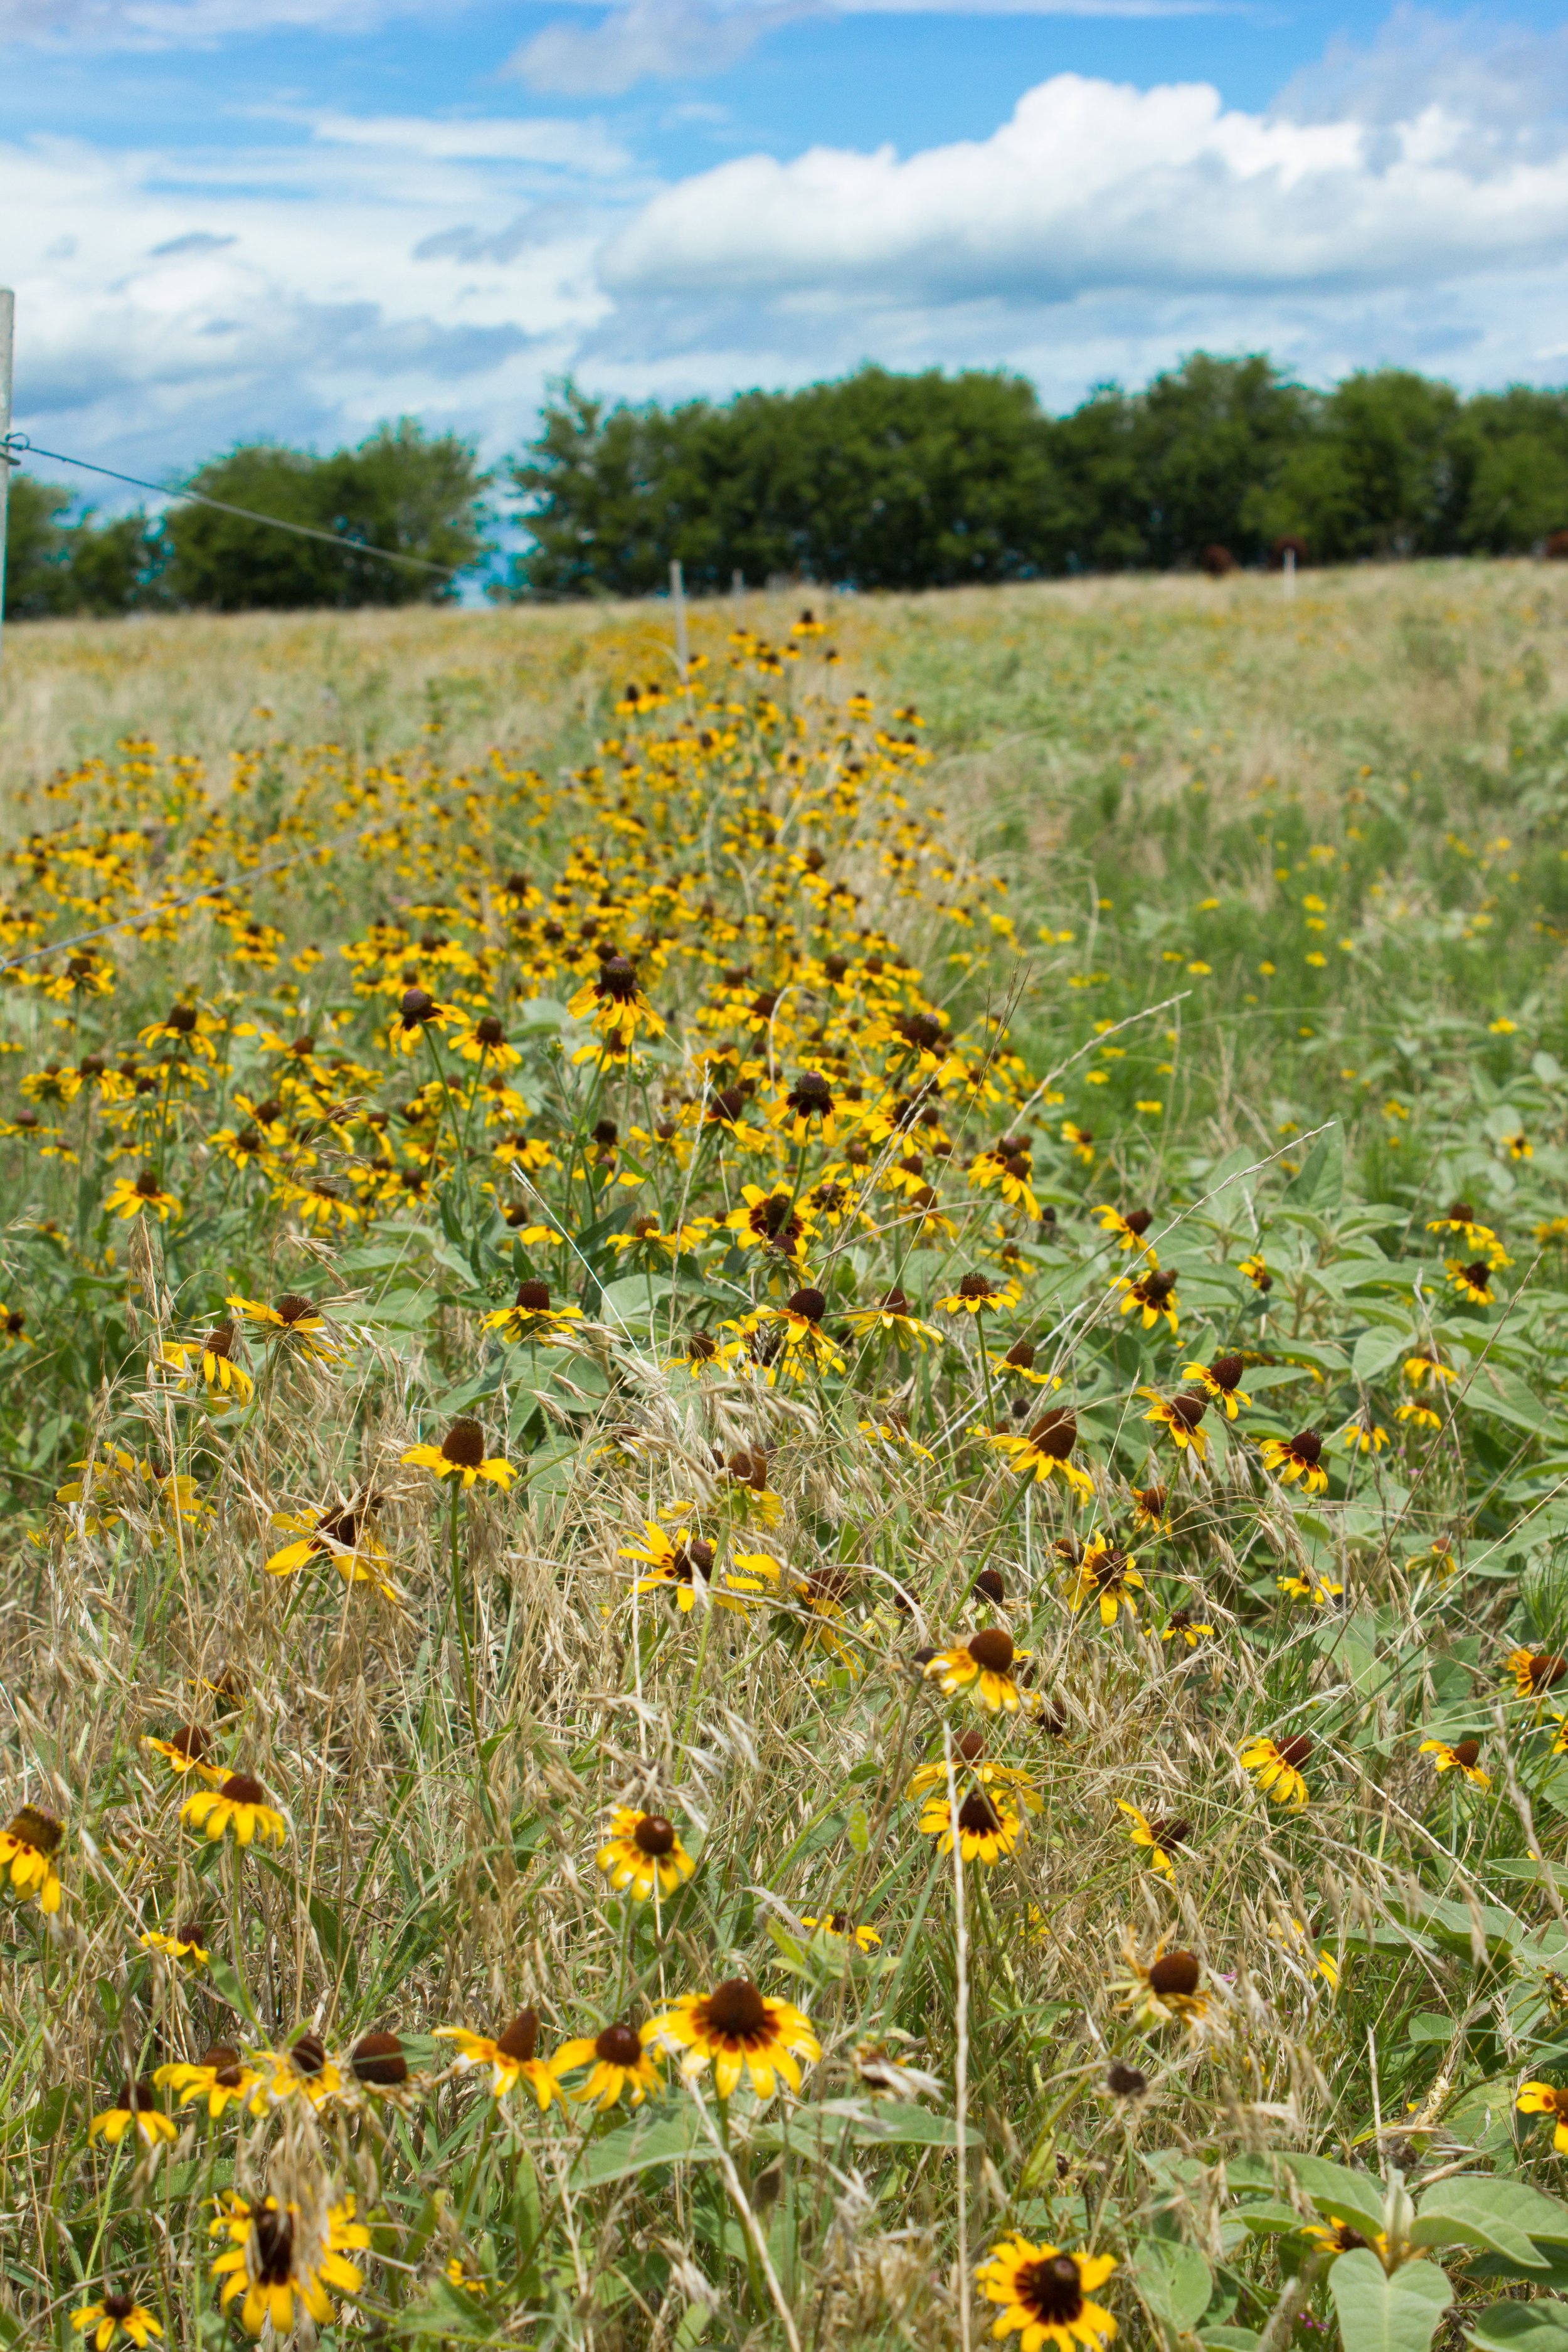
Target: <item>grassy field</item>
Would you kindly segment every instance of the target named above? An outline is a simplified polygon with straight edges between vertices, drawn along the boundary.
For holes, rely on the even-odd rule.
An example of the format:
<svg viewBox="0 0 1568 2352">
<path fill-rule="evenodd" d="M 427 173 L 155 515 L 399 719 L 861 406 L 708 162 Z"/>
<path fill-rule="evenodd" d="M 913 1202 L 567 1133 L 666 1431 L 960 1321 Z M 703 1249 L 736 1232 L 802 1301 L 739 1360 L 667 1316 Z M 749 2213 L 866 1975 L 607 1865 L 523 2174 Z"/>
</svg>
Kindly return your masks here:
<svg viewBox="0 0 1568 2352">
<path fill-rule="evenodd" d="M 902 600 L 698 608 L 684 692 L 658 608 L 258 618 L 8 630 L 0 730 L 9 831 L 0 927 L 0 1463 L 7 1473 L 0 1820 L 0 2342 L 210 2346 L 268 2331 L 339 2345 L 936 2346 L 1285 2352 L 1338 2332 L 1345 2352 L 1565 2352 L 1568 2111 L 1568 1028 L 1563 1007 L 1568 580 L 1500 564 L 1260 580 L 1106 582 Z"/>
</svg>

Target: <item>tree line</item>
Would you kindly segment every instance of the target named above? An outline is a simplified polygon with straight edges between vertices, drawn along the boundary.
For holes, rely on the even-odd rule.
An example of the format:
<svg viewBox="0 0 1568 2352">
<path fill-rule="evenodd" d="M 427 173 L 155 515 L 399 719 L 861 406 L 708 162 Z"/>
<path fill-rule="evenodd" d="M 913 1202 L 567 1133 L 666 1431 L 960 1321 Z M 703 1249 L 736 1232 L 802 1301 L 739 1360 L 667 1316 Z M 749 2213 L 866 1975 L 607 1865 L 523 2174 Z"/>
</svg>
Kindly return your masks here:
<svg viewBox="0 0 1568 2352">
<path fill-rule="evenodd" d="M 1002 370 L 899 374 L 872 365 L 834 383 L 675 405 L 606 404 L 568 381 L 552 388 L 534 439 L 492 473 L 459 436 L 428 436 L 410 419 L 325 457 L 268 445 L 240 446 L 203 467 L 191 485 L 211 498 L 331 533 L 336 548 L 195 505 L 173 505 L 160 520 L 76 513 L 68 492 L 18 473 L 11 483 L 5 614 L 21 617 L 139 610 L 342 607 L 451 596 L 458 584 L 441 572 L 401 569 L 358 550 L 384 549 L 478 579 L 498 598 L 638 595 L 664 588 L 674 558 L 698 593 L 786 577 L 849 587 L 906 589 L 1115 571 L 1265 562 L 1288 542 L 1308 562 L 1568 549 L 1568 391 L 1521 386 L 1471 395 L 1401 368 L 1357 372 L 1325 392 L 1300 384 L 1261 354 L 1226 359 L 1200 352 L 1137 391 L 1101 385 L 1066 416 L 1048 415 L 1027 380 Z"/>
</svg>

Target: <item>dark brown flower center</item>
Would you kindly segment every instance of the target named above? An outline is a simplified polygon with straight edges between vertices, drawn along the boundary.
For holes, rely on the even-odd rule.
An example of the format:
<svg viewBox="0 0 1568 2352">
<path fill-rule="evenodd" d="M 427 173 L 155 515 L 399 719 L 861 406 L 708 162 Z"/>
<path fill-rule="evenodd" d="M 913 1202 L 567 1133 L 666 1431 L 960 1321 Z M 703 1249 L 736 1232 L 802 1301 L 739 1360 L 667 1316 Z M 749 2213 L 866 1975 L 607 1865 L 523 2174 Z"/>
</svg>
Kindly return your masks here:
<svg viewBox="0 0 1568 2352">
<path fill-rule="evenodd" d="M 1141 2098 L 1149 2090 L 1147 2078 L 1141 2070 L 1117 2060 L 1109 2068 L 1106 2080 L 1107 2087 L 1113 2095 L 1130 2099 Z"/>
<path fill-rule="evenodd" d="M 666 1856 L 673 1851 L 676 1842 L 676 1832 L 671 1821 L 661 1815 L 646 1813 L 639 1815 L 632 1833 L 633 1842 L 641 1853 L 652 1859 Z"/>
<path fill-rule="evenodd" d="M 446 1460 L 461 1468 L 479 1468 L 485 1461 L 484 1436 L 481 1425 L 471 1419 L 459 1419 L 453 1423 L 443 1439 L 440 1451 Z"/>
<path fill-rule="evenodd" d="M 736 1978 L 721 1982 L 709 1996 L 705 2005 L 707 2029 L 711 2033 L 731 2039 L 747 2039 L 765 2033 L 768 2024 L 768 2010 L 759 1989 L 747 1979 Z"/>
<path fill-rule="evenodd" d="M 598 994 L 619 1003 L 626 1003 L 635 998 L 637 989 L 637 975 L 635 964 L 624 955 L 613 954 L 602 962 L 595 986 Z"/>
<path fill-rule="evenodd" d="M 525 2064 L 533 2059 L 538 2042 L 539 2020 L 537 2011 L 530 2007 L 520 2012 L 497 2039 L 496 2048 L 505 2056 Z"/>
<path fill-rule="evenodd" d="M 834 1099 L 828 1081 L 821 1073 L 808 1071 L 799 1076 L 788 1097 L 789 1105 L 799 1116 L 827 1115 L 834 1109 Z"/>
<path fill-rule="evenodd" d="M 220 1793 L 226 1801 L 237 1805 L 256 1806 L 265 1802 L 263 1785 L 256 1779 L 247 1775 L 232 1774 L 223 1782 Z"/>
<path fill-rule="evenodd" d="M 1172 1402 L 1170 1409 L 1173 1418 L 1189 1432 L 1196 1429 L 1206 1411 L 1206 1400 L 1201 1393 L 1184 1390 Z"/>
<path fill-rule="evenodd" d="M 542 1280 L 529 1279 L 520 1284 L 515 1303 L 518 1307 L 529 1313 L 547 1313 L 551 1307 L 551 1294 L 548 1285 Z"/>
<path fill-rule="evenodd" d="M 1310 1735 L 1300 1733 L 1277 1743 L 1277 1752 L 1286 1765 L 1294 1769 L 1298 1769 L 1309 1759 L 1314 1749 L 1314 1742 Z"/>
<path fill-rule="evenodd" d="M 977 1762 L 984 1757 L 986 1744 L 984 1735 L 977 1729 L 970 1729 L 962 1734 L 954 1743 L 956 1753 L 967 1762 Z"/>
<path fill-rule="evenodd" d="M 1489 1286 L 1490 1268 L 1486 1261 L 1476 1261 L 1465 1266 L 1462 1271 L 1464 1278 L 1470 1286 L 1484 1289 Z"/>
<path fill-rule="evenodd" d="M 197 1013 L 195 1008 L 184 1004 L 175 1004 L 168 1013 L 164 1025 L 181 1035 L 189 1035 L 195 1030 L 197 1024 Z"/>
<path fill-rule="evenodd" d="M 638 2065 L 642 2056 L 641 2039 L 636 2028 L 626 2022 L 616 2022 L 604 2030 L 595 2037 L 595 2051 L 597 2058 L 607 2064 L 624 2068 Z"/>
<path fill-rule="evenodd" d="M 188 1724 L 176 1730 L 169 1743 L 175 1752 L 195 1760 L 205 1754 L 212 1745 L 212 1736 L 202 1727 Z"/>
<path fill-rule="evenodd" d="M 1036 1359 L 1036 1350 L 1032 1344 L 1025 1340 L 1018 1340 L 1008 1349 L 1004 1360 L 1010 1366 L 1020 1370 L 1028 1371 L 1033 1370 Z"/>
<path fill-rule="evenodd" d="M 260 2203 L 250 2208 L 257 2282 L 265 2286 L 286 2285 L 291 2276 L 293 2243 L 290 2216 L 273 2206 Z"/>
<path fill-rule="evenodd" d="M 433 1019 L 437 1009 L 434 998 L 423 988 L 413 986 L 405 991 L 400 1000 L 400 1016 L 405 1029 L 412 1030 Z"/>
<path fill-rule="evenodd" d="M 398 2036 L 384 2032 L 372 2032 L 361 2038 L 352 2049 L 350 2062 L 352 2070 L 358 2080 L 367 2084 L 382 2087 L 395 2086 L 406 2081 L 408 2073 L 407 2061 Z"/>
<path fill-rule="evenodd" d="M 1453 1223 L 1469 1224 L 1475 1222 L 1475 1211 L 1472 1203 L 1463 1199 L 1451 1203 L 1447 1213 L 1447 1221 Z"/>
<path fill-rule="evenodd" d="M 311 2076 L 321 2073 L 325 2067 L 327 2055 L 324 2043 L 314 2032 L 307 2031 L 300 2033 L 290 2046 L 289 2056 L 295 2070 L 301 2074 Z"/>
<path fill-rule="evenodd" d="M 787 1303 L 787 1311 L 814 1325 L 818 1325 L 826 1310 L 827 1302 L 825 1294 L 816 1287 L 808 1286 L 800 1288 L 792 1294 Z"/>
<path fill-rule="evenodd" d="M 135 2307 L 134 2296 L 120 2293 L 107 2294 L 103 2295 L 101 2307 L 105 2315 L 118 2323 L 128 2319 Z"/>
<path fill-rule="evenodd" d="M 1152 1222 L 1152 1213 L 1147 1209 L 1139 1209 L 1128 1213 L 1121 1218 L 1125 1229 L 1136 1236 L 1142 1237 Z"/>
<path fill-rule="evenodd" d="M 139 1196 L 144 1199 L 155 1199 L 160 1196 L 161 1189 L 159 1172 L 152 1167 L 145 1167 L 139 1172 L 132 1188 Z"/>
<path fill-rule="evenodd" d="M 1058 1409 L 1046 1412 L 1028 1431 L 1028 1442 L 1037 1453 L 1047 1458 L 1065 1460 L 1072 1452 L 1077 1437 L 1076 1417 L 1070 1412 Z"/>
<path fill-rule="evenodd" d="M 981 1273 L 968 1273 L 962 1277 L 958 1286 L 958 1295 L 961 1298 L 988 1301 L 996 1295 L 995 1287 L 989 1277 Z"/>
<path fill-rule="evenodd" d="M 1148 1972 L 1149 1988 L 1159 1997 L 1187 1998 L 1195 1993 L 1201 1979 L 1201 1963 L 1194 1953 L 1183 1948 L 1161 1955 L 1152 1965 Z"/>
<path fill-rule="evenodd" d="M 1568 1674 L 1568 1659 L 1551 1654 L 1538 1653 L 1531 1654 L 1528 1661 L 1527 1671 L 1531 1687 L 1538 1691 L 1552 1687 Z"/>
<path fill-rule="evenodd" d="M 1177 1277 L 1173 1271 L 1152 1273 L 1133 1286 L 1133 1293 L 1142 1302 L 1156 1307 L 1163 1307 L 1174 1289 Z"/>
<path fill-rule="evenodd" d="M 710 1361 L 719 1355 L 719 1344 L 712 1335 L 706 1331 L 698 1331 L 690 1335 L 688 1343 L 688 1353 L 695 1361 Z"/>
<path fill-rule="evenodd" d="M 974 1790 L 967 1795 L 959 1809 L 958 1823 L 960 1830 L 974 1837 L 994 1834 L 1001 1828 L 1001 1816 L 988 1794 L 984 1790 Z"/>
<path fill-rule="evenodd" d="M 1061 2253 L 1024 2265 L 1016 2275 L 1015 2293 L 1017 2302 L 1046 2326 L 1071 2326 L 1081 2315 L 1084 2301 L 1078 2262 L 1068 2254 Z"/>
<path fill-rule="evenodd" d="M 1004 1628 L 992 1627 L 981 1630 L 970 1637 L 966 1645 L 969 1655 L 983 1671 L 1005 1675 L 1011 1666 L 1015 1654 L 1012 1637 Z"/>
<path fill-rule="evenodd" d="M 994 1567 L 987 1567 L 980 1571 L 973 1580 L 973 1589 L 996 1603 L 1001 1604 L 1005 1600 L 1005 1585 L 1000 1570 Z"/>
<path fill-rule="evenodd" d="M 618 1142 L 618 1125 L 615 1120 L 606 1118 L 597 1120 L 592 1132 L 592 1140 L 600 1147 L 612 1148 Z"/>
<path fill-rule="evenodd" d="M 1453 1749 L 1454 1759 L 1458 1765 L 1467 1769 L 1476 1767 L 1481 1748 L 1478 1740 L 1471 1738 L 1458 1743 Z"/>
<path fill-rule="evenodd" d="M 1244 1369 L 1243 1360 L 1238 1353 L 1231 1353 L 1216 1359 L 1210 1368 L 1211 1377 L 1216 1385 L 1227 1392 L 1235 1389 L 1240 1380 Z"/>
<path fill-rule="evenodd" d="M 233 2045 L 218 2043 L 208 2047 L 199 2063 L 212 2070 L 215 2081 L 224 2087 L 237 2088 L 243 2079 L 240 2054 Z"/>
<path fill-rule="evenodd" d="M 474 1035 L 480 1045 L 489 1047 L 498 1046 L 505 1043 L 505 1034 L 502 1023 L 495 1015 L 485 1015 L 476 1023 Z"/>
<path fill-rule="evenodd" d="M 1163 1851 L 1174 1849 L 1185 1842 L 1191 1835 L 1191 1823 L 1183 1818 L 1169 1819 L 1157 1817 L 1150 1821 L 1149 1827 L 1156 1847 Z"/>
</svg>

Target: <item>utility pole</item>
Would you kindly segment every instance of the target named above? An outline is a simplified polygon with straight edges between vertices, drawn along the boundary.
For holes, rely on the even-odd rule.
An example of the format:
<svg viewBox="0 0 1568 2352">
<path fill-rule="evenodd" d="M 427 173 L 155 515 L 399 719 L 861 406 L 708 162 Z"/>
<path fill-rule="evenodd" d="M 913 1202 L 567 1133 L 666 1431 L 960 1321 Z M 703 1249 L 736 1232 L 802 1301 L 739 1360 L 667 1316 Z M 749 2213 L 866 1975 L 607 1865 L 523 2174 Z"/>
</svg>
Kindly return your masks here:
<svg viewBox="0 0 1568 2352">
<path fill-rule="evenodd" d="M 9 475 L 14 461 L 8 447 L 12 412 L 15 301 L 13 290 L 0 287 L 0 639 L 3 639 Z"/>
<path fill-rule="evenodd" d="M 679 560 L 672 560 L 669 567 L 670 593 L 674 607 L 676 662 L 682 688 L 687 684 L 689 663 L 689 646 L 687 615 L 682 565 Z"/>
<path fill-rule="evenodd" d="M 1295 549 L 1288 546 L 1283 553 L 1282 562 L 1283 591 L 1286 601 L 1293 600 L 1295 594 L 1297 564 Z"/>
</svg>

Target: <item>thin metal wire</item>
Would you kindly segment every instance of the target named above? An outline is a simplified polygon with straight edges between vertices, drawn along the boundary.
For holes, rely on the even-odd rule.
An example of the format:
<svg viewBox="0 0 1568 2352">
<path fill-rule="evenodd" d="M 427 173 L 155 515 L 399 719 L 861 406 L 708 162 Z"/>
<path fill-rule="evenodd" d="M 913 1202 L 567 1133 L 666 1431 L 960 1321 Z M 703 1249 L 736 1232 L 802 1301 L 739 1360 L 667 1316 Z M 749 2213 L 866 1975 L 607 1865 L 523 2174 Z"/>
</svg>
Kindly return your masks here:
<svg viewBox="0 0 1568 2352">
<path fill-rule="evenodd" d="M 11 434 L 0 443 L 0 460 L 9 466 L 19 463 L 21 453 L 72 467 L 170 499 L 183 499 L 326 544 L 346 553 L 375 557 L 400 565 L 453 579 L 461 576 L 460 570 L 345 538 L 342 534 L 292 522 L 211 498 L 207 494 L 184 487 L 172 488 L 36 445 L 26 434 Z"/>
</svg>

